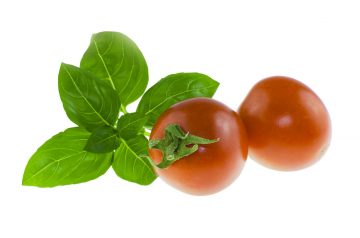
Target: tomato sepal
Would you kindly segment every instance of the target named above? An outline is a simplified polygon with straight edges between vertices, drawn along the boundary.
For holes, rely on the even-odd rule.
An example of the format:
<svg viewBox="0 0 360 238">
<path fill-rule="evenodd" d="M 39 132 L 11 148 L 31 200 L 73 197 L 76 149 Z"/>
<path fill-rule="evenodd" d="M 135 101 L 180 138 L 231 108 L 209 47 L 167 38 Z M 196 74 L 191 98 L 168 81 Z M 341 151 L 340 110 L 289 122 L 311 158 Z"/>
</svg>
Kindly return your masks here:
<svg viewBox="0 0 360 238">
<path fill-rule="evenodd" d="M 161 169 L 167 168 L 176 161 L 194 153 L 199 149 L 199 145 L 216 143 L 220 140 L 219 138 L 215 139 L 208 139 L 193 135 L 188 132 L 185 132 L 179 125 L 175 124 L 169 124 L 165 129 L 165 135 L 163 139 L 154 139 L 149 141 L 149 149 L 157 149 L 161 151 L 163 155 L 162 161 L 158 164 L 154 165 Z"/>
</svg>

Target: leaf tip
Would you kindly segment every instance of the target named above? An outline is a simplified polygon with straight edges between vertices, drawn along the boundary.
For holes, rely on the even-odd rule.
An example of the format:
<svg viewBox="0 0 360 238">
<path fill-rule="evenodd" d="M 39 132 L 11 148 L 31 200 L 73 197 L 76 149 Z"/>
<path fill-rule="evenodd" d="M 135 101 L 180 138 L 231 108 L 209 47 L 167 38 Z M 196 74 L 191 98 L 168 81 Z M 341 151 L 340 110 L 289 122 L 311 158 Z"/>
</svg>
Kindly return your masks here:
<svg viewBox="0 0 360 238">
<path fill-rule="evenodd" d="M 62 62 L 61 61 L 60 68 L 66 67 L 68 65 L 66 63 Z"/>
<path fill-rule="evenodd" d="M 24 186 L 29 186 L 33 185 L 31 184 L 26 176 L 25 172 L 22 178 L 22 182 L 21 185 Z"/>
</svg>

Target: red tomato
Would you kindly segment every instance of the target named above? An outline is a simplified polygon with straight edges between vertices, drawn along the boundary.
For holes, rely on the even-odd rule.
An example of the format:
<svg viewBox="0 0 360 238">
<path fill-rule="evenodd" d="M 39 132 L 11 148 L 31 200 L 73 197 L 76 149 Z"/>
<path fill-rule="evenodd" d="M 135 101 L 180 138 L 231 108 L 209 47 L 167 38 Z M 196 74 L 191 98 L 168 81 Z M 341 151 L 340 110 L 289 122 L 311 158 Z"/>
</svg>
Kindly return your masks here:
<svg viewBox="0 0 360 238">
<path fill-rule="evenodd" d="M 205 195 L 214 193 L 223 189 L 232 183 L 239 175 L 243 167 L 247 157 L 247 138 L 245 129 L 241 120 L 236 113 L 225 105 L 212 99 L 204 98 L 194 98 L 175 104 L 160 116 L 152 130 L 150 139 L 160 139 L 164 137 L 164 130 L 170 124 L 178 124 L 184 131 L 194 135 L 208 139 L 213 139 L 220 138 L 218 142 L 206 145 L 199 145 L 199 149 L 194 153 L 188 156 L 182 158 L 164 169 L 156 168 L 158 175 L 169 184 L 178 189 L 184 192 L 197 195 Z M 156 164 L 160 163 L 162 159 L 162 154 L 159 150 L 151 149 L 149 151 L 151 157 Z"/>
<path fill-rule="evenodd" d="M 277 170 L 298 170 L 309 166 L 318 161 L 327 148 L 330 141 L 331 133 L 331 127 L 329 115 L 324 105 L 318 96 L 308 87 L 300 82 L 288 77 L 277 76 L 264 79 L 258 83 L 252 88 L 239 109 L 239 113 L 246 127 L 249 141 L 249 153 L 252 158 L 264 165 Z"/>
</svg>

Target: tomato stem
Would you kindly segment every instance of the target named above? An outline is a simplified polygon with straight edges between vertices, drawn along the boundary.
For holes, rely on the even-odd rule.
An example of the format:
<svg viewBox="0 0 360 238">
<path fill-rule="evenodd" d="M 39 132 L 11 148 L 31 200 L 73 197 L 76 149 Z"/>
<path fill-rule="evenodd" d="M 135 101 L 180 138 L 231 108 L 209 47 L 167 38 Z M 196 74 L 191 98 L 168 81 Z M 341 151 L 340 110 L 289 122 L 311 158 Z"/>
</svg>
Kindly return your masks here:
<svg viewBox="0 0 360 238">
<path fill-rule="evenodd" d="M 182 158 L 192 154 L 198 150 L 199 145 L 204 144 L 209 144 L 218 142 L 220 138 L 214 139 L 208 139 L 189 134 L 189 132 L 185 133 L 183 129 L 179 125 L 175 124 L 169 124 L 165 129 L 165 137 L 162 139 L 155 139 L 149 141 L 149 148 L 153 149 L 157 149 L 163 152 L 163 156 L 162 161 L 155 166 L 162 169 L 166 168 L 176 161 Z"/>
</svg>

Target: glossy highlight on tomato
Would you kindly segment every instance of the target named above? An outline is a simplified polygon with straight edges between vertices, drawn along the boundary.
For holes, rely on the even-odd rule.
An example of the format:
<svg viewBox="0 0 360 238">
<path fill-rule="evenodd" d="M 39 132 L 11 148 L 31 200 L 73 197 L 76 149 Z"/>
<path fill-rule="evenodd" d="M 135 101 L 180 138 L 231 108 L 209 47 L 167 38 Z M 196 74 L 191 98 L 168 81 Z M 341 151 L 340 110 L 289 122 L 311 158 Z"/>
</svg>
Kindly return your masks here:
<svg viewBox="0 0 360 238">
<path fill-rule="evenodd" d="M 176 188 L 184 192 L 196 195 L 206 195 L 215 193 L 225 188 L 233 182 L 239 175 L 246 161 L 248 148 L 246 132 L 242 122 L 237 113 L 221 103 L 212 99 L 206 98 L 193 98 L 175 104 L 162 114 L 154 126 L 149 139 L 160 139 L 164 137 L 164 130 L 170 124 L 179 124 L 183 130 L 197 136 L 209 139 L 214 139 L 219 138 L 219 142 L 205 145 L 199 145 L 199 149 L 194 153 L 188 156 L 184 157 L 172 164 L 168 167 L 163 169 L 156 168 L 157 174 L 166 182 Z M 150 148 L 149 153 L 151 158 L 158 165 L 162 159 L 162 153 L 158 150 Z"/>
<path fill-rule="evenodd" d="M 331 126 L 329 114 L 325 106 L 318 96 L 308 87 L 302 83 L 292 78 L 281 76 L 277 76 L 267 78 L 257 83 L 251 90 L 243 102 L 238 111 L 244 123 L 247 130 L 249 142 L 249 155 L 258 162 L 273 169 L 286 171 L 297 170 L 310 166 L 320 159 L 325 152 L 330 142 L 331 132 Z"/>
</svg>

